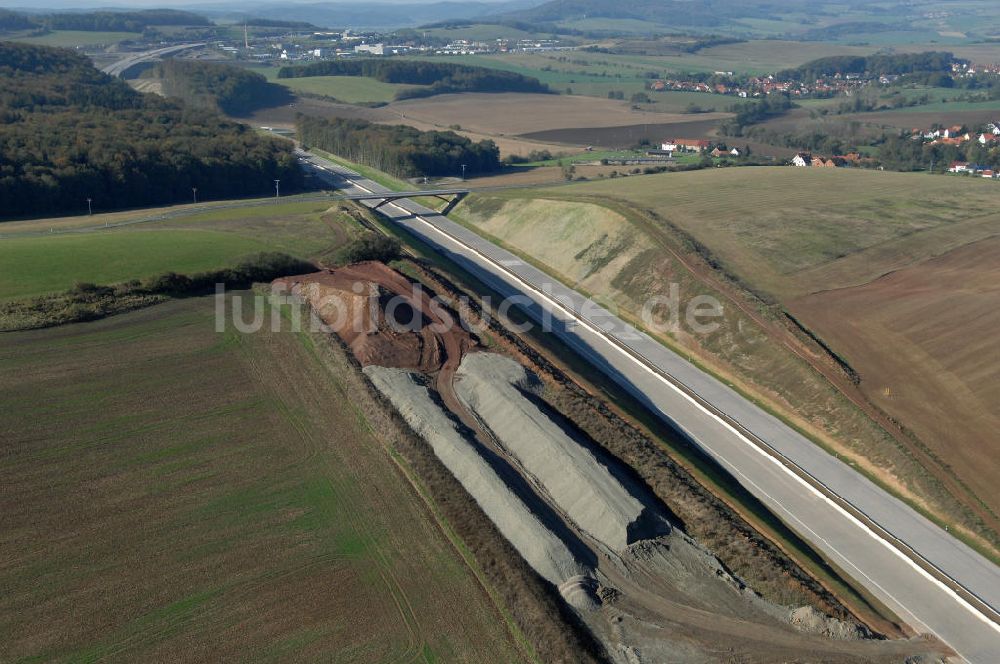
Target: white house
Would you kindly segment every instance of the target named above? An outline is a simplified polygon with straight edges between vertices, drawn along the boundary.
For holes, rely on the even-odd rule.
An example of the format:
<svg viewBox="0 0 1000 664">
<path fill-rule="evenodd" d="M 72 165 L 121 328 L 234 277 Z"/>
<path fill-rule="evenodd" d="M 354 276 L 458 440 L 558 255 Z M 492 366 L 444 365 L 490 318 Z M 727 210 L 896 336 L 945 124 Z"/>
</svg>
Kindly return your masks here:
<svg viewBox="0 0 1000 664">
<path fill-rule="evenodd" d="M 792 165 L 798 167 L 809 167 L 812 163 L 812 159 L 811 155 L 804 153 L 799 153 L 792 159 Z"/>
</svg>

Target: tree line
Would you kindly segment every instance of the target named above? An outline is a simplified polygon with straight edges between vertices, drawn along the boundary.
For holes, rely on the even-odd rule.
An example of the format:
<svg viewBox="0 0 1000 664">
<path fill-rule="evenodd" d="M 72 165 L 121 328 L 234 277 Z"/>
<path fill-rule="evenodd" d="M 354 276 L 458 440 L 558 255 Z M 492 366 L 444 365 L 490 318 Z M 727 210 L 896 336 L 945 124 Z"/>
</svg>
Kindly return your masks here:
<svg viewBox="0 0 1000 664">
<path fill-rule="evenodd" d="M 729 110 L 736 115 L 732 118 L 728 119 L 720 124 L 720 135 L 737 137 L 742 136 L 748 126 L 762 122 L 770 118 L 780 116 L 795 106 L 786 94 L 770 94 L 754 102 L 733 105 Z"/>
<path fill-rule="evenodd" d="M 337 118 L 321 118 L 299 115 L 297 119 L 297 131 L 300 141 L 305 145 L 313 146 L 399 177 L 455 175 L 461 173 L 463 164 L 468 175 L 491 172 L 500 168 L 499 150 L 492 140 L 474 142 L 451 131 L 421 131 L 408 126 L 375 124 L 359 119 Z"/>
<path fill-rule="evenodd" d="M 955 59 L 954 54 L 949 52 L 927 51 L 929 52 L 898 54 L 879 54 L 868 56 L 831 56 L 817 59 L 806 63 L 794 69 L 785 70 L 777 74 L 778 80 L 788 80 L 811 81 L 840 74 L 868 74 L 873 76 L 890 75 L 904 75 L 920 73 L 946 73 L 951 71 L 951 66 Z"/>
<path fill-rule="evenodd" d="M 428 86 L 400 91 L 395 97 L 399 99 L 429 96 L 440 94 L 463 92 L 510 92 L 547 93 L 551 90 L 536 78 L 525 76 L 517 73 L 487 68 L 450 63 L 393 59 L 359 59 L 355 60 L 327 60 L 300 66 L 283 67 L 278 73 L 278 78 L 290 78 L 324 76 L 345 76 L 368 77 L 388 83 Z"/>
<path fill-rule="evenodd" d="M 286 88 L 269 82 L 260 74 L 241 67 L 224 64 L 178 59 L 170 59 L 158 63 L 148 75 L 161 81 L 163 93 L 168 96 L 179 98 L 191 106 L 217 111 L 236 116 L 245 115 L 259 108 L 278 105 L 290 101 L 292 96 Z"/>
<path fill-rule="evenodd" d="M 294 190 L 302 185 L 302 175 L 289 142 L 257 134 L 244 125 L 226 120 L 217 114 L 151 95 L 140 95 L 122 81 L 98 72 L 86 58 L 66 49 L 0 42 L 0 218 L 87 211 L 87 198 L 96 211 L 191 201 L 193 186 L 198 188 L 200 199 L 264 195 L 273 190 L 273 179 L 281 179 L 283 190 Z"/>
<path fill-rule="evenodd" d="M 9 30 L 40 29 L 90 31 L 141 32 L 152 26 L 198 26 L 205 27 L 214 25 L 206 17 L 185 11 L 162 9 L 136 11 L 103 11 L 72 13 L 58 13 L 39 15 L 29 15 L 0 9 L 0 29 Z"/>
</svg>

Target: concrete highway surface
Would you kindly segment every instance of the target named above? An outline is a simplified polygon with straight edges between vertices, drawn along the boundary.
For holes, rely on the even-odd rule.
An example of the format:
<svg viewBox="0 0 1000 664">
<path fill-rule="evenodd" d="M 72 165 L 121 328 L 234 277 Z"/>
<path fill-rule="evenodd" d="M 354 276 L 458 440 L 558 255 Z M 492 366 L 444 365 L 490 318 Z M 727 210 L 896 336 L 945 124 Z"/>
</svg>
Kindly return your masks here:
<svg viewBox="0 0 1000 664">
<path fill-rule="evenodd" d="M 536 320 L 550 319 L 554 334 L 712 457 L 782 520 L 918 631 L 935 635 L 968 662 L 1000 663 L 1000 568 L 764 410 L 643 333 L 507 251 L 441 215 L 405 199 L 382 204 L 378 212 L 505 295 L 515 297 Z M 328 160 L 300 151 L 304 166 L 348 195 L 390 191 Z M 371 208 L 379 202 L 364 201 Z"/>
<path fill-rule="evenodd" d="M 129 54 L 124 58 L 104 67 L 101 71 L 105 73 L 116 77 L 121 76 L 130 68 L 140 63 L 160 59 L 166 56 L 175 54 L 193 48 L 204 46 L 204 42 L 191 44 L 176 45 L 143 52 Z"/>
</svg>

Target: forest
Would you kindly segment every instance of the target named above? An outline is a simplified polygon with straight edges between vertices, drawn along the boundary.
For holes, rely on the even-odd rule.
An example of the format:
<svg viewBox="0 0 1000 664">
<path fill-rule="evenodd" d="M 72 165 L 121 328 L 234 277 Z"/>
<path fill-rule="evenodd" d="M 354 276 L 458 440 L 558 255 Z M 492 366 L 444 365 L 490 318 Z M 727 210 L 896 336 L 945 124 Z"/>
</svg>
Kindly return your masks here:
<svg viewBox="0 0 1000 664">
<path fill-rule="evenodd" d="M 302 186 L 302 176 L 290 143 L 256 133 L 213 112 L 192 108 L 178 102 L 135 92 L 126 83 L 97 71 L 85 57 L 65 49 L 0 42 L 0 215 L 5 218 L 86 211 L 89 198 L 95 211 L 191 201 L 192 187 L 197 187 L 200 200 L 266 195 L 273 190 L 273 179 L 282 179 L 282 191 L 292 191 Z"/>
<path fill-rule="evenodd" d="M 898 54 L 878 54 L 865 57 L 861 56 L 832 56 L 810 61 L 797 68 L 777 73 L 778 80 L 795 80 L 810 81 L 839 74 L 868 74 L 872 76 L 891 75 L 905 75 L 919 73 L 946 73 L 951 71 L 951 64 L 956 60 L 951 52 L 927 51 L 929 52 Z"/>
<path fill-rule="evenodd" d="M 157 64 L 147 75 L 161 81 L 163 92 L 166 96 L 179 98 L 191 106 L 221 112 L 235 116 L 245 115 L 259 108 L 274 106 L 291 101 L 292 96 L 286 88 L 268 82 L 264 76 L 240 67 L 225 64 L 176 59 L 168 59 Z"/>
<path fill-rule="evenodd" d="M 462 165 L 469 176 L 490 172 L 500 169 L 499 150 L 492 141 L 487 140 L 476 143 L 451 131 L 436 131 L 424 132 L 408 126 L 374 124 L 360 119 L 332 118 L 321 118 L 299 115 L 297 119 L 297 133 L 303 145 L 316 147 L 399 177 L 430 176 L 452 176 L 462 173 Z"/>
<path fill-rule="evenodd" d="M 214 25 L 206 18 L 190 12 L 165 9 L 152 9 L 137 11 L 107 11 L 59 13 L 36 15 L 23 14 L 0 9 L 0 30 L 48 29 L 55 30 L 141 32 L 152 26 L 195 26 L 206 27 Z"/>
<path fill-rule="evenodd" d="M 418 85 L 429 87 L 404 90 L 397 94 L 398 99 L 462 92 L 510 92 L 549 93 L 549 88 L 537 79 L 516 73 L 481 67 L 415 60 L 360 59 L 322 61 L 302 66 L 283 67 L 278 73 L 278 78 L 290 78 L 320 76 L 348 76 L 369 77 L 387 83 Z"/>
</svg>

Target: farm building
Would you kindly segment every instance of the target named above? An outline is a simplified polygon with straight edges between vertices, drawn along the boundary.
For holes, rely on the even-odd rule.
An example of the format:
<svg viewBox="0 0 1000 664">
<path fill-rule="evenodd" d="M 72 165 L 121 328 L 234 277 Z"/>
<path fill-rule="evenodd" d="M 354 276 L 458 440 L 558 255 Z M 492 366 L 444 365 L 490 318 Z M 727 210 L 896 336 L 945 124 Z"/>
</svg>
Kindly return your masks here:
<svg viewBox="0 0 1000 664">
<path fill-rule="evenodd" d="M 707 151 L 711 144 L 709 140 L 695 139 L 674 139 L 662 143 L 662 150 L 669 152 L 681 151 L 684 152 L 702 152 Z"/>
</svg>

